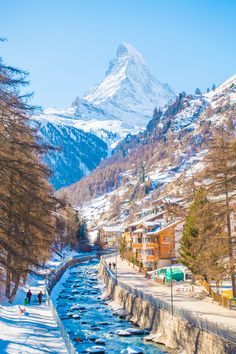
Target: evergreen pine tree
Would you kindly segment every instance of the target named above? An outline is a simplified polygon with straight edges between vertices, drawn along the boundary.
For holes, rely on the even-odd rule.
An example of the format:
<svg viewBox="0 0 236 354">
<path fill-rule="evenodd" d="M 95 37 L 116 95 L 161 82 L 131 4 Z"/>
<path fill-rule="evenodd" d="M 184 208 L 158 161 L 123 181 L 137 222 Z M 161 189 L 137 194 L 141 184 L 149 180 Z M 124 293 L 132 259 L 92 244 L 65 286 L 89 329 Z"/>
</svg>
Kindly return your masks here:
<svg viewBox="0 0 236 354">
<path fill-rule="evenodd" d="M 200 89 L 198 88 L 196 88 L 195 93 L 197 95 L 202 95 L 202 93 Z"/>
</svg>

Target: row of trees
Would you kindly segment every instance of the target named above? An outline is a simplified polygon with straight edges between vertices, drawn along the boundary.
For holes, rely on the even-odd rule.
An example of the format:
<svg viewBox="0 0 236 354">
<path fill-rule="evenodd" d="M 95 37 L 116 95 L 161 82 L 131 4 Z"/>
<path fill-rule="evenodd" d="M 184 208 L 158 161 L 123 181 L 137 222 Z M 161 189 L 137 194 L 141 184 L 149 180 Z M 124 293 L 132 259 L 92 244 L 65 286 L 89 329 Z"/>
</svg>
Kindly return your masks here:
<svg viewBox="0 0 236 354">
<path fill-rule="evenodd" d="M 196 88 L 195 93 L 197 95 L 202 95 L 202 91 L 198 88 Z M 216 87 L 215 83 L 214 85 L 213 83 L 211 90 L 214 91 L 215 91 Z M 206 93 L 209 93 L 210 91 L 209 86 L 206 91 Z"/>
<path fill-rule="evenodd" d="M 41 143 L 37 135 L 37 130 L 29 126 L 29 119 L 34 109 L 28 103 L 29 95 L 20 96 L 20 89 L 27 84 L 27 73 L 4 64 L 0 58 L 0 176 L 1 183 L 0 188 L 0 266 L 1 278 L 5 284 L 5 294 L 12 303 L 21 280 L 25 281 L 28 273 L 35 273 L 39 267 L 43 266 L 50 254 L 51 247 L 55 239 L 55 232 L 53 212 L 55 211 L 57 202 L 53 194 L 53 190 L 47 182 L 51 172 L 41 161 L 41 156 L 48 151 L 49 147 Z"/>
<path fill-rule="evenodd" d="M 234 135 L 235 128 L 232 122 L 222 126 L 215 131 L 205 162 L 206 166 L 200 180 L 201 186 L 196 187 L 196 179 L 194 182 L 194 199 L 189 209 L 186 219 L 185 227 L 181 243 L 180 256 L 180 261 L 184 264 L 195 274 L 202 275 L 208 282 L 212 279 L 219 282 L 226 276 L 231 277 L 233 294 L 236 298 L 236 235 L 234 224 L 236 205 L 236 139 Z"/>
</svg>

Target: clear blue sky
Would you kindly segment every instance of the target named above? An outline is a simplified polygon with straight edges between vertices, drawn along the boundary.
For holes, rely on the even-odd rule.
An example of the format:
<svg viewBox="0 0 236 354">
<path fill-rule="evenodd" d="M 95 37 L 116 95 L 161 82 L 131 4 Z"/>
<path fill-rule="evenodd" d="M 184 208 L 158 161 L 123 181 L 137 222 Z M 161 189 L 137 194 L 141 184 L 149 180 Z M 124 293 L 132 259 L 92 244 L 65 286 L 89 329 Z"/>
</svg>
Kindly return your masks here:
<svg viewBox="0 0 236 354">
<path fill-rule="evenodd" d="M 102 79 L 107 68 L 109 60 L 114 57 L 118 45 L 125 41 L 130 43 L 138 49 L 145 57 L 153 74 L 162 82 L 167 82 L 178 90 L 185 90 L 191 93 L 197 86 L 204 90 L 213 83 L 219 84 L 232 75 L 236 73 L 236 0 L 230 0 L 47 0 L 1 0 L 0 15 L 0 35 L 9 38 L 6 43 L 1 44 L 0 54 L 6 62 L 29 71 L 31 83 L 30 89 L 34 92 L 33 102 L 44 107 L 69 107 L 76 95 L 82 96 L 85 91 Z"/>
</svg>

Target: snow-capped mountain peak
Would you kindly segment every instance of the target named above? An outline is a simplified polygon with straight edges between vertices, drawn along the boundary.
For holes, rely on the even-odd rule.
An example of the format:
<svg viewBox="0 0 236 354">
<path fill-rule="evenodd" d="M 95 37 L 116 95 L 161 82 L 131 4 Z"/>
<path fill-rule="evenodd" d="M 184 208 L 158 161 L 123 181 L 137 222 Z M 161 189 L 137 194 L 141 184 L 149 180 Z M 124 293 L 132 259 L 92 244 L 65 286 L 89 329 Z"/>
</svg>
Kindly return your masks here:
<svg viewBox="0 0 236 354">
<path fill-rule="evenodd" d="M 117 53 L 117 58 L 122 60 L 123 59 L 133 60 L 134 62 L 146 65 L 145 59 L 144 58 L 142 54 L 135 49 L 132 45 L 125 42 L 118 46 Z"/>
<path fill-rule="evenodd" d="M 89 91 L 83 98 L 77 97 L 70 108 L 64 110 L 53 108 L 47 109 L 44 113 L 34 118 L 41 123 L 41 133 L 53 146 L 61 141 L 63 154 L 50 154 L 49 159 L 49 164 L 54 171 L 56 178 L 53 182 L 56 187 L 74 182 L 90 171 L 129 133 L 136 134 L 143 130 L 151 119 L 155 107 L 164 105 L 176 96 L 174 91 L 166 84 L 162 84 L 152 76 L 142 55 L 129 44 L 124 43 L 119 46 L 115 57 L 111 62 L 103 80 Z M 98 150 L 98 155 L 94 156 L 92 147 Z M 91 152 L 87 147 L 91 144 Z"/>
<path fill-rule="evenodd" d="M 108 69 L 102 82 L 94 87 L 87 93 L 85 94 L 84 99 L 94 104 L 99 105 L 111 100 L 117 94 L 120 89 L 124 89 L 124 87 L 127 83 L 128 80 L 132 81 L 133 67 L 145 67 L 147 71 L 147 66 L 143 57 L 136 49 L 129 44 L 123 43 L 118 47 L 116 57 L 110 61 Z"/>
<path fill-rule="evenodd" d="M 176 95 L 175 91 L 170 86 L 161 83 L 151 74 L 143 57 L 136 49 L 129 44 L 123 43 L 118 47 L 116 57 L 110 62 L 109 67 L 102 82 L 98 84 L 85 94 L 83 99 L 91 103 L 108 112 L 119 119 L 127 122 L 131 122 L 141 127 L 145 126 L 151 118 L 153 110 L 155 106 L 163 106 L 169 101 L 173 99 Z"/>
</svg>

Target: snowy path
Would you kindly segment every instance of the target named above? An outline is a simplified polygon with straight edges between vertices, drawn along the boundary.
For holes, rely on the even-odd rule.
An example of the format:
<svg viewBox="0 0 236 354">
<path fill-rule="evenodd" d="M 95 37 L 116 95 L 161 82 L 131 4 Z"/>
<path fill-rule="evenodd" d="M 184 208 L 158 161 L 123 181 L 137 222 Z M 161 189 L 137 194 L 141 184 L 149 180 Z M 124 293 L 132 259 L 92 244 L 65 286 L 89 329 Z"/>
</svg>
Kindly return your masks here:
<svg viewBox="0 0 236 354">
<path fill-rule="evenodd" d="M 36 305 L 28 306 L 26 310 L 27 311 L 26 315 L 18 315 L 18 305 L 5 307 L 0 308 L 0 353 L 23 354 L 37 354 L 41 353 L 66 354 L 67 352 L 64 344 L 49 308 L 45 305 Z"/>
<path fill-rule="evenodd" d="M 0 354 L 8 353 L 11 354 L 37 354 L 41 353 L 60 354 L 64 354 L 68 353 L 60 333 L 49 307 L 43 302 L 42 306 L 37 304 L 37 295 L 41 289 L 44 293 L 44 276 L 29 276 L 27 285 L 19 287 L 13 305 L 9 305 L 2 297 L 0 302 L 6 306 L 0 305 Z M 33 304 L 26 306 L 26 315 L 19 315 L 19 305 L 24 308 L 23 303 L 26 293 L 30 289 L 33 295 L 31 301 Z M 51 268 L 55 268 L 61 261 L 56 259 L 48 263 Z"/>
</svg>

